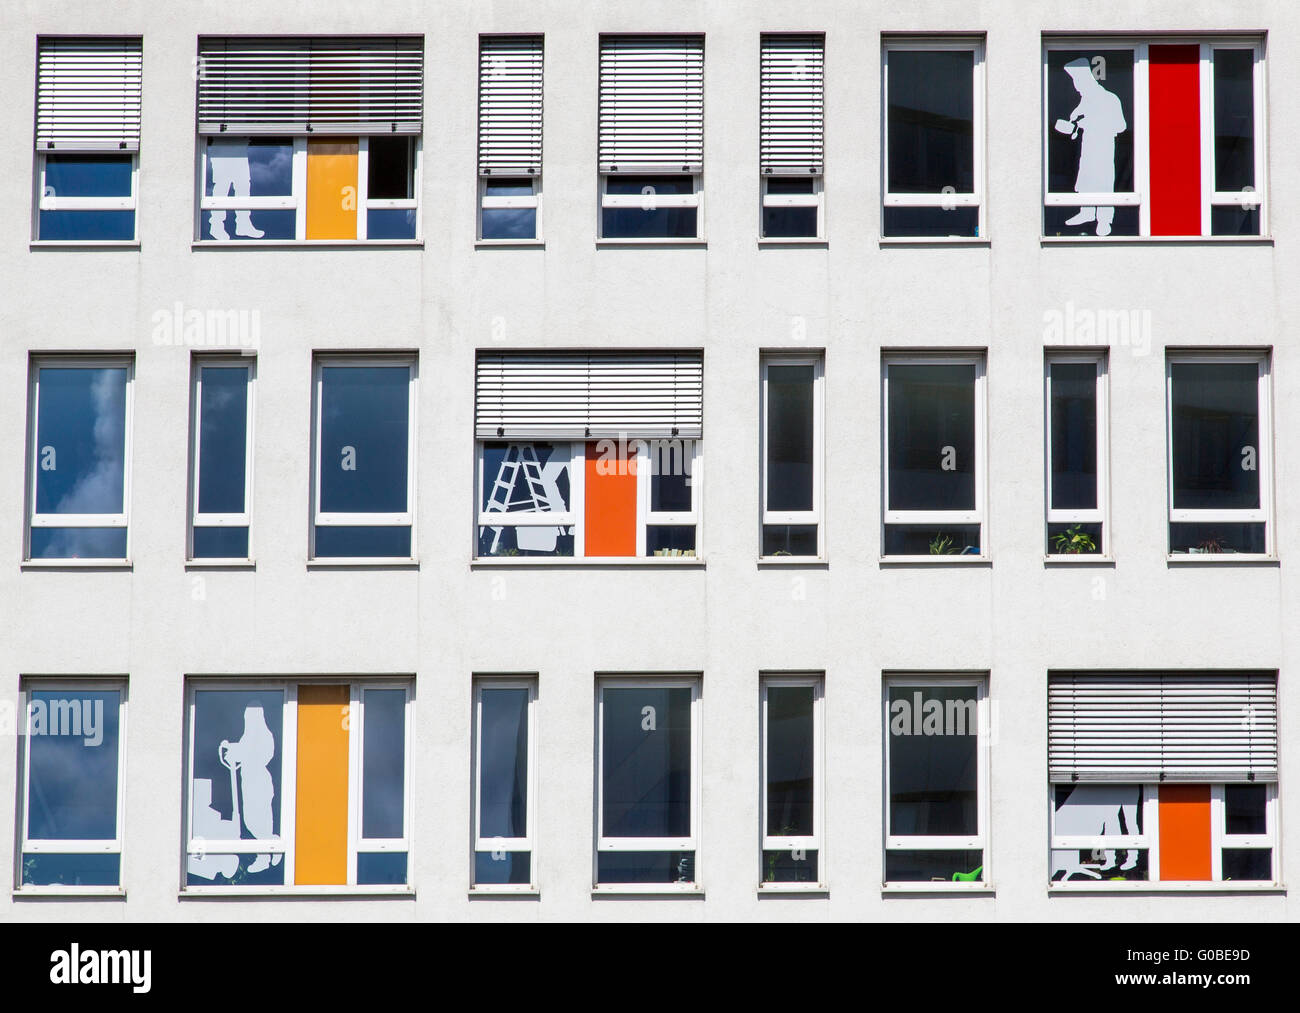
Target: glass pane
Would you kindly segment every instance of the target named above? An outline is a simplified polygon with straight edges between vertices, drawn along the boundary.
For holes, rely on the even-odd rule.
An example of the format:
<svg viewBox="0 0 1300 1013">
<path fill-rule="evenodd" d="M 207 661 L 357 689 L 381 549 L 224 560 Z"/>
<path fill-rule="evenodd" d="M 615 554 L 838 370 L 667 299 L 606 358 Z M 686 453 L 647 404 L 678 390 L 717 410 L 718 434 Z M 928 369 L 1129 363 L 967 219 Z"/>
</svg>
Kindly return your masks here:
<svg viewBox="0 0 1300 1013">
<path fill-rule="evenodd" d="M 1211 235 L 1257 236 L 1260 234 L 1260 213 L 1258 207 L 1214 206 L 1211 210 Z"/>
<path fill-rule="evenodd" d="M 977 689 L 973 686 L 890 686 L 889 695 L 888 747 L 890 836 L 974 836 L 979 832 L 977 803 L 978 741 Z"/>
<path fill-rule="evenodd" d="M 980 536 L 981 530 L 979 525 L 947 525 L 942 528 L 920 525 L 885 525 L 884 555 L 978 555 L 980 551 Z"/>
<path fill-rule="evenodd" d="M 248 371 L 245 367 L 209 367 L 200 369 L 201 392 L 199 445 L 198 508 L 200 513 L 242 513 L 245 507 Z"/>
<path fill-rule="evenodd" d="M 498 852 L 476 852 L 474 858 L 474 881 L 476 885 L 531 885 L 531 854 L 527 852 Z"/>
<path fill-rule="evenodd" d="M 1133 125 L 1134 53 L 1132 49 L 1050 50 L 1047 55 L 1047 145 L 1049 193 L 1090 192 L 1134 192 L 1134 136 Z M 1091 218 L 1094 234 L 1102 235 L 1095 212 Z M 1097 209 L 1075 209 L 1077 216 Z"/>
<path fill-rule="evenodd" d="M 478 543 L 477 556 L 484 557 L 542 556 L 569 557 L 574 555 L 574 527 L 546 526 L 502 526 L 498 527 L 479 527 L 478 532 Z"/>
<path fill-rule="evenodd" d="M 321 369 L 320 510 L 327 512 L 403 512 L 407 511 L 410 366 L 326 366 Z"/>
<path fill-rule="evenodd" d="M 527 208 L 483 208 L 481 214 L 482 238 L 486 240 L 530 240 L 536 238 L 536 207 Z"/>
<path fill-rule="evenodd" d="M 1263 835 L 1267 833 L 1266 816 L 1267 788 L 1263 785 L 1237 784 L 1225 785 L 1225 832 L 1229 835 Z"/>
<path fill-rule="evenodd" d="M 480 509 L 484 512 L 519 512 L 530 513 L 567 512 L 571 509 L 570 490 L 571 449 L 568 444 L 488 442 L 483 445 L 481 496 Z"/>
<path fill-rule="evenodd" d="M 1074 837 L 1139 836 L 1144 833 L 1144 787 L 1136 784 L 1079 783 L 1053 786 L 1053 805 L 1052 834 L 1055 838 Z M 1120 879 L 1147 880 L 1146 851 L 1137 849 L 1065 849 L 1052 851 L 1050 879 L 1061 882 L 1078 876 L 1084 879 Z"/>
<path fill-rule="evenodd" d="M 608 688 L 603 689 L 602 759 L 602 796 L 603 836 L 681 838 L 691 836 L 691 690 L 687 688 Z"/>
<path fill-rule="evenodd" d="M 1050 852 L 1052 881 L 1063 882 L 1077 877 L 1085 881 L 1105 880 L 1110 881 L 1148 881 L 1150 876 L 1148 851 L 1136 849 L 1116 851 L 1097 849 L 1065 850 L 1055 849 Z"/>
<path fill-rule="evenodd" d="M 815 366 L 810 365 L 768 365 L 766 387 L 767 509 L 771 511 L 805 511 L 814 509 L 814 388 Z"/>
<path fill-rule="evenodd" d="M 1258 366 L 1255 362 L 1216 362 L 1212 363 L 1174 363 L 1172 369 L 1173 505 L 1175 509 L 1252 509 L 1260 506 L 1259 445 Z"/>
<path fill-rule="evenodd" d="M 683 195 L 695 193 L 694 177 L 689 175 L 611 175 L 607 177 L 606 192 L 610 194 L 639 194 L 646 197 L 646 203 L 652 203 L 655 195 Z"/>
<path fill-rule="evenodd" d="M 763 212 L 763 234 L 765 238 L 816 238 L 818 234 L 818 209 L 814 207 L 764 207 Z"/>
<path fill-rule="evenodd" d="M 1099 235 L 1095 215 L 1096 209 L 1087 209 L 1086 214 L 1076 207 L 1062 206 L 1045 207 L 1044 222 L 1044 235 L 1062 237 Z M 1138 206 L 1120 206 L 1111 208 L 1100 208 L 1109 235 L 1130 237 L 1139 235 L 1140 215 Z"/>
<path fill-rule="evenodd" d="M 36 484 L 36 513 L 41 514 L 115 514 L 123 512 L 125 449 L 127 368 L 123 367 L 83 368 L 41 367 L 38 376 L 38 388 Z"/>
<path fill-rule="evenodd" d="M 485 181 L 485 196 L 530 196 L 534 194 L 533 181 L 529 178 L 492 178 Z"/>
<path fill-rule="evenodd" d="M 288 197 L 292 195 L 293 142 L 288 138 L 223 138 L 210 138 L 207 143 L 204 196 L 232 199 L 267 196 Z M 291 240 L 296 238 L 296 211 L 280 209 L 264 210 L 210 210 L 201 216 L 201 239 L 226 240 L 232 238 L 227 229 L 228 216 L 233 218 L 234 239 L 260 239 Z"/>
<path fill-rule="evenodd" d="M 801 852 L 781 851 L 764 851 L 763 856 L 763 879 L 765 883 L 818 883 L 818 853 L 815 849 Z"/>
<path fill-rule="evenodd" d="M 416 235 L 417 212 L 415 208 L 399 209 L 367 209 L 367 237 L 371 240 L 391 240 L 414 239 Z"/>
<path fill-rule="evenodd" d="M 979 210 L 975 207 L 955 207 L 951 208 L 891 207 L 884 208 L 882 234 L 886 237 L 899 238 L 914 237 L 918 238 L 945 237 L 971 238 L 979 235 Z"/>
<path fill-rule="evenodd" d="M 887 366 L 889 447 L 888 452 L 888 510 L 973 510 L 975 506 L 975 365 L 894 365 Z"/>
<path fill-rule="evenodd" d="M 815 692 L 812 686 L 785 687 L 769 686 L 767 692 L 766 763 L 767 793 L 766 833 L 770 836 L 811 836 L 815 833 L 814 818 L 814 704 Z"/>
<path fill-rule="evenodd" d="M 646 529 L 646 556 L 685 557 L 694 557 L 696 553 L 696 531 L 694 525 L 648 525 Z"/>
<path fill-rule="evenodd" d="M 120 856 L 116 854 L 75 854 L 23 853 L 21 883 L 25 886 L 118 886 L 120 882 Z"/>
<path fill-rule="evenodd" d="M 284 690 L 278 689 L 196 690 L 193 705 L 193 768 L 190 773 L 191 811 L 190 835 L 193 841 L 279 840 L 281 823 Z M 283 882 L 282 855 L 269 853 L 238 855 L 202 854 L 187 856 L 189 882 L 211 882 L 220 876 L 229 882 Z"/>
<path fill-rule="evenodd" d="M 406 852 L 388 852 L 368 853 L 362 852 L 357 854 L 357 881 L 359 885 L 406 885 L 408 857 Z"/>
<path fill-rule="evenodd" d="M 773 195 L 810 195 L 815 192 L 813 177 L 788 177 L 774 176 L 766 178 L 766 192 Z"/>
<path fill-rule="evenodd" d="M 939 193 L 949 186 L 954 193 L 971 193 L 974 189 L 974 53 L 970 51 L 927 51 L 895 49 L 888 52 L 888 189 L 895 193 Z"/>
<path fill-rule="evenodd" d="M 297 214 L 296 210 L 272 209 L 255 211 L 239 210 L 232 211 L 218 210 L 206 212 L 202 215 L 200 239 L 223 241 L 233 238 L 237 240 L 260 239 L 282 241 L 296 240 Z M 227 215 L 234 219 L 234 237 L 227 232 Z M 252 221 L 252 216 L 256 216 L 256 226 Z"/>
<path fill-rule="evenodd" d="M 213 558 L 218 559 L 246 559 L 249 555 L 249 529 L 245 527 L 197 527 L 193 528 L 193 556 L 197 559 Z"/>
<path fill-rule="evenodd" d="M 1272 881 L 1272 849 L 1245 849 L 1223 848 L 1222 853 L 1222 878 L 1226 881 Z"/>
<path fill-rule="evenodd" d="M 406 693 L 401 689 L 365 689 L 362 696 L 364 753 L 362 767 L 362 839 L 395 839 L 404 837 L 405 741 L 405 721 Z"/>
<path fill-rule="evenodd" d="M 649 884 L 694 883 L 695 853 L 690 851 L 673 851 L 669 852 L 599 852 L 597 859 L 597 881 L 602 884 Z"/>
<path fill-rule="evenodd" d="M 1052 363 L 1050 368 L 1051 412 L 1051 507 L 1058 509 L 1095 509 L 1097 505 L 1097 412 L 1096 386 L 1097 366 L 1092 363 Z"/>
<path fill-rule="evenodd" d="M 32 559 L 125 559 L 127 546 L 127 528 L 63 528 L 41 527 L 30 529 L 30 554 Z"/>
<path fill-rule="evenodd" d="M 81 210 L 40 210 L 39 215 L 39 239 L 45 241 L 108 241 L 129 242 L 135 238 L 135 212 L 131 210 L 105 211 Z"/>
<path fill-rule="evenodd" d="M 651 440 L 649 444 L 649 458 L 651 466 L 651 512 L 691 513 L 692 505 L 692 475 L 694 460 L 694 448 L 691 440 Z"/>
<path fill-rule="evenodd" d="M 27 836 L 29 840 L 114 840 L 117 836 L 119 728 L 119 691 L 42 690 L 31 693 L 28 718 L 29 762 L 27 801 Z"/>
<path fill-rule="evenodd" d="M 393 137 L 373 135 L 369 137 L 368 174 L 368 197 L 372 199 L 409 199 L 413 198 L 413 139 L 405 136 Z"/>
<path fill-rule="evenodd" d="M 983 853 L 979 850 L 929 851 L 910 851 L 888 850 L 885 857 L 885 878 L 887 882 L 983 882 Z"/>
<path fill-rule="evenodd" d="M 408 558 L 412 557 L 411 530 L 409 526 L 347 526 L 317 525 L 314 529 L 314 553 L 317 558 Z"/>
<path fill-rule="evenodd" d="M 659 238 L 692 239 L 697 237 L 697 208 L 691 207 L 644 210 L 637 208 L 602 208 L 602 238 L 613 239 L 650 239 Z"/>
<path fill-rule="evenodd" d="M 479 838 L 521 838 L 527 836 L 528 732 L 529 689 L 521 688 L 485 688 L 481 690 L 480 726 L 479 815 Z"/>
<path fill-rule="evenodd" d="M 1178 523 L 1169 525 L 1170 553 L 1207 554 L 1230 552 L 1260 554 L 1266 553 L 1266 532 L 1264 523 L 1249 523 L 1237 524 L 1212 522 L 1208 523 Z"/>
<path fill-rule="evenodd" d="M 1047 526 L 1047 553 L 1055 555 L 1097 554 L 1103 551 L 1102 524 L 1074 524 L 1054 523 Z"/>
<path fill-rule="evenodd" d="M 818 529 L 816 525 L 764 525 L 762 531 L 762 556 L 818 556 Z"/>
<path fill-rule="evenodd" d="M 106 155 L 76 154 L 72 155 L 45 155 L 44 197 L 131 197 L 132 155 Z"/>
<path fill-rule="evenodd" d="M 1254 98 L 1253 91 L 1254 51 L 1249 49 L 1215 49 L 1213 53 L 1213 89 L 1215 148 L 1215 190 L 1222 192 L 1253 190 L 1256 186 L 1255 173 Z"/>
</svg>

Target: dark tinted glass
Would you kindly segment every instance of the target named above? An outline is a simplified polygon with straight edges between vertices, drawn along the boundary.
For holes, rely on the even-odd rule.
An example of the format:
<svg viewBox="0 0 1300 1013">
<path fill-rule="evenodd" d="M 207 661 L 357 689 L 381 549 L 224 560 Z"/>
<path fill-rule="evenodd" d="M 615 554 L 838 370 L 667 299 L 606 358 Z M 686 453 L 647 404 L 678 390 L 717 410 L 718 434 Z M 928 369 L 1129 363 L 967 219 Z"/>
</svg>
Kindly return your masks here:
<svg viewBox="0 0 1300 1013">
<path fill-rule="evenodd" d="M 316 525 L 315 530 L 314 552 L 317 557 L 408 557 L 412 555 L 410 526 L 350 526 Z"/>
<path fill-rule="evenodd" d="M 888 189 L 894 193 L 937 193 L 950 186 L 957 194 L 974 192 L 973 55 L 971 51 L 924 51 L 895 49 L 888 52 Z"/>
<path fill-rule="evenodd" d="M 45 197 L 125 197 L 131 194 L 132 156 L 78 154 L 74 155 L 47 155 L 45 161 Z"/>
<path fill-rule="evenodd" d="M 763 881 L 769 883 L 818 883 L 818 853 L 815 849 L 800 853 L 785 851 L 764 851 L 763 856 Z"/>
<path fill-rule="evenodd" d="M 44 514 L 115 514 L 123 511 L 127 368 L 70 368 L 42 367 L 39 373 L 36 462 L 36 512 Z"/>
<path fill-rule="evenodd" d="M 531 881 L 531 855 L 527 852 L 476 852 L 474 858 L 474 882 L 479 885 L 528 885 Z"/>
<path fill-rule="evenodd" d="M 403 512 L 407 509 L 409 393 L 410 368 L 406 366 L 325 366 L 321 373 L 321 421 L 320 468 L 321 510 L 331 512 Z"/>
<path fill-rule="evenodd" d="M 974 836 L 978 831 L 977 805 L 978 733 L 976 688 L 968 686 L 938 686 L 918 687 L 890 686 L 888 723 L 890 832 L 892 836 Z"/>
<path fill-rule="evenodd" d="M 120 882 L 120 856 L 116 854 L 77 854 L 25 853 L 22 857 L 22 884 L 33 886 L 57 885 L 66 886 L 117 886 Z"/>
<path fill-rule="evenodd" d="M 367 210 L 367 238 L 374 240 L 388 239 L 397 240 L 415 238 L 417 213 L 413 208 L 376 208 Z"/>
<path fill-rule="evenodd" d="M 654 238 L 695 238 L 697 234 L 697 208 L 664 208 L 648 210 L 637 208 L 602 208 L 602 237 L 623 239 Z"/>
<path fill-rule="evenodd" d="M 1219 235 L 1258 236 L 1260 232 L 1260 216 L 1258 207 L 1251 208 L 1235 206 L 1214 206 L 1211 210 L 1211 234 Z"/>
<path fill-rule="evenodd" d="M 694 525 L 648 525 L 646 529 L 646 548 L 648 556 L 695 556 L 696 533 Z"/>
<path fill-rule="evenodd" d="M 1267 832 L 1266 817 L 1267 788 L 1263 785 L 1239 784 L 1225 785 L 1225 832 L 1230 835 L 1263 835 Z"/>
<path fill-rule="evenodd" d="M 978 555 L 980 551 L 980 527 L 976 525 L 949 525 L 939 528 L 922 525 L 892 525 L 885 526 L 884 555 L 934 555 L 939 556 Z"/>
<path fill-rule="evenodd" d="M 889 486 L 889 510 L 972 510 L 975 506 L 975 389 L 976 367 L 972 365 L 892 365 L 888 366 Z"/>
<path fill-rule="evenodd" d="M 604 884 L 694 883 L 694 870 L 695 853 L 686 851 L 666 852 L 600 852 L 597 858 L 597 881 Z"/>
<path fill-rule="evenodd" d="M 130 210 L 114 211 L 91 211 L 41 210 L 39 214 L 39 239 L 46 241 L 113 241 L 128 242 L 135 238 L 135 212 Z"/>
<path fill-rule="evenodd" d="M 767 802 L 766 831 L 769 836 L 811 836 L 814 832 L 814 690 L 812 686 L 784 687 L 771 686 L 767 691 Z"/>
<path fill-rule="evenodd" d="M 762 556 L 816 556 L 818 552 L 818 530 L 816 525 L 764 525 L 762 531 Z"/>
<path fill-rule="evenodd" d="M 1177 553 L 1212 553 L 1231 552 L 1260 554 L 1266 552 L 1266 532 L 1264 523 L 1244 523 L 1240 524 L 1208 522 L 1204 523 L 1177 523 L 1169 525 L 1170 551 Z"/>
<path fill-rule="evenodd" d="M 693 447 L 689 441 L 673 440 L 651 441 L 650 447 L 651 475 L 651 511 L 656 512 L 676 512 L 687 513 L 691 511 L 692 489 Z"/>
<path fill-rule="evenodd" d="M 1175 363 L 1172 367 L 1172 395 L 1173 508 L 1180 509 L 1247 509 L 1260 507 L 1259 454 L 1258 367 L 1254 362 L 1220 362 L 1216 363 Z"/>
<path fill-rule="evenodd" d="M 368 839 L 391 839 L 404 837 L 405 704 L 407 695 L 400 689 L 365 689 L 363 697 L 363 730 L 364 752 L 362 767 L 362 837 Z"/>
<path fill-rule="evenodd" d="M 536 238 L 536 208 L 483 208 L 481 214 L 482 238 L 486 240 L 499 239 L 516 239 L 520 240 Z"/>
<path fill-rule="evenodd" d="M 818 211 L 816 207 L 764 207 L 763 212 L 763 234 L 765 238 L 813 238 L 817 237 Z"/>
<path fill-rule="evenodd" d="M 368 174 L 368 197 L 374 199 L 409 199 L 413 196 L 412 183 L 412 140 L 408 137 L 385 137 L 381 135 L 372 135 L 369 139 Z"/>
<path fill-rule="evenodd" d="M 200 378 L 198 508 L 200 513 L 243 513 L 245 505 L 248 370 L 243 367 L 208 366 L 201 369 Z"/>
<path fill-rule="evenodd" d="M 640 194 L 646 198 L 646 203 L 652 203 L 654 195 L 659 194 L 681 195 L 694 193 L 694 177 L 687 175 L 671 175 L 667 176 L 647 175 L 610 175 L 607 182 L 606 192 L 613 194 Z"/>
<path fill-rule="evenodd" d="M 29 704 L 28 838 L 32 840 L 113 840 L 117 835 L 119 691 L 52 690 L 32 692 Z"/>
<path fill-rule="evenodd" d="M 1215 189 L 1221 192 L 1238 191 L 1255 188 L 1255 145 L 1253 81 L 1254 53 L 1248 49 L 1215 49 L 1213 55 L 1213 92 L 1215 147 Z"/>
<path fill-rule="evenodd" d="M 1068 224 L 1080 212 L 1078 207 L 1059 206 L 1044 208 L 1044 235 L 1065 237 L 1097 235 L 1098 224 L 1095 218 L 1087 218 L 1082 223 Z M 1109 234 L 1113 236 L 1138 236 L 1140 225 L 1138 206 L 1121 206 L 1107 209 L 1107 213 L 1111 218 Z"/>
<path fill-rule="evenodd" d="M 529 690 L 522 688 L 484 688 L 481 692 L 479 798 L 479 838 L 515 838 L 527 836 L 528 716 Z"/>
<path fill-rule="evenodd" d="M 35 527 L 30 530 L 30 554 L 33 559 L 122 559 L 126 557 L 127 537 L 127 528 L 71 528 Z"/>
<path fill-rule="evenodd" d="M 807 511 L 814 507 L 814 365 L 769 365 L 767 372 L 767 414 L 766 435 L 767 457 L 767 509 L 773 511 Z"/>
<path fill-rule="evenodd" d="M 362 852 L 357 854 L 357 881 L 359 885 L 404 885 L 407 881 L 407 865 L 408 857 L 405 852 L 388 852 L 368 853 Z"/>
<path fill-rule="evenodd" d="M 1086 50 L 1050 50 L 1047 55 L 1047 136 L 1048 188 L 1051 193 L 1095 192 L 1134 192 L 1134 121 L 1133 108 L 1134 54 L 1132 49 L 1090 49 Z M 1078 208 L 1059 208 L 1072 218 Z M 1089 234 L 1097 234 L 1095 221 Z M 1116 227 L 1113 234 L 1126 234 Z"/>
<path fill-rule="evenodd" d="M 1053 363 L 1050 368 L 1051 412 L 1051 506 L 1057 509 L 1093 509 L 1097 507 L 1097 434 L 1096 367 L 1093 363 Z"/>
<path fill-rule="evenodd" d="M 206 527 L 196 526 L 193 530 L 193 556 L 197 559 L 246 559 L 249 555 L 249 528 L 240 526 L 220 527 Z"/>
<path fill-rule="evenodd" d="M 1103 533 L 1101 524 L 1076 524 L 1054 523 L 1048 525 L 1047 552 L 1051 554 L 1083 555 L 1103 552 Z M 1089 548 L 1086 542 L 1079 536 L 1086 536 L 1091 539 L 1093 548 Z"/>
<path fill-rule="evenodd" d="M 980 850 L 962 851 L 908 851 L 888 850 L 885 857 L 885 879 L 889 882 L 906 882 L 957 881 L 956 876 L 961 875 L 966 882 L 983 881 L 982 867 L 984 854 Z"/>
<path fill-rule="evenodd" d="M 532 180 L 527 178 L 490 178 L 485 183 L 485 196 L 530 196 L 534 192 Z"/>
<path fill-rule="evenodd" d="M 1272 869 L 1272 849 L 1243 849 L 1223 848 L 1222 853 L 1222 876 L 1224 880 L 1249 881 L 1269 881 L 1273 880 Z"/>
<path fill-rule="evenodd" d="M 788 177 L 775 176 L 767 178 L 767 193 L 775 195 L 812 195 L 815 191 L 814 180 L 810 177 Z"/>
<path fill-rule="evenodd" d="M 691 834 L 691 689 L 684 688 L 607 688 L 603 691 L 602 764 L 603 834 L 607 837 L 687 837 Z"/>
<path fill-rule="evenodd" d="M 893 238 L 978 237 L 978 207 L 957 207 L 950 209 L 927 207 L 885 207 L 883 213 L 883 236 Z"/>
</svg>

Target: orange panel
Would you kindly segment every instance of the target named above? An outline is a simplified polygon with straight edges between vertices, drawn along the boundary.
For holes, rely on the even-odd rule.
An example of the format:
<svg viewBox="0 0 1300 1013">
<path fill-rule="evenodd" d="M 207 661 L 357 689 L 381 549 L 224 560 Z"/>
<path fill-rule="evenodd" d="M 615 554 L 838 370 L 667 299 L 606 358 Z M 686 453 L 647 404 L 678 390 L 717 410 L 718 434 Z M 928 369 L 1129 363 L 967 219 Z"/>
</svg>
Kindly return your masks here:
<svg viewBox="0 0 1300 1013">
<path fill-rule="evenodd" d="M 358 143 L 355 139 L 330 140 L 309 140 L 307 146 L 306 239 L 357 239 Z"/>
<path fill-rule="evenodd" d="M 633 556 L 637 555 L 637 478 L 635 472 L 635 457 L 629 464 L 626 447 L 619 447 L 608 453 L 609 443 L 588 442 L 586 449 L 585 484 L 585 554 L 589 556 L 612 557 Z"/>
<path fill-rule="evenodd" d="M 1207 881 L 1212 880 L 1210 789 L 1208 785 L 1166 785 L 1159 786 L 1159 876 L 1160 880 Z"/>
<path fill-rule="evenodd" d="M 297 727 L 297 777 L 295 851 L 295 884 L 346 885 L 348 871 L 348 804 L 349 734 L 347 724 L 350 687 L 300 685 L 298 689 Z"/>
</svg>

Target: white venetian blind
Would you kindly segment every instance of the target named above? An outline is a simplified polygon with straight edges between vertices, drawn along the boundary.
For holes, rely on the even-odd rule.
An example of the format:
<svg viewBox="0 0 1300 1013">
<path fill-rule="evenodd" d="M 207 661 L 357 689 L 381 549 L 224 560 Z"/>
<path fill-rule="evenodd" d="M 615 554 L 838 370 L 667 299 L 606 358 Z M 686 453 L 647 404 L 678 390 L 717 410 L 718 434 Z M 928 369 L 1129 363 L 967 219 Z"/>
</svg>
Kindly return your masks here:
<svg viewBox="0 0 1300 1013">
<path fill-rule="evenodd" d="M 198 85 L 198 131 L 203 134 L 383 133 L 416 134 L 422 129 L 423 53 L 422 38 L 312 37 L 308 38 L 201 38 L 199 42 Z"/>
<path fill-rule="evenodd" d="M 762 35 L 760 69 L 760 171 L 765 174 L 820 175 L 824 169 L 824 36 L 807 34 L 795 35 Z"/>
<path fill-rule="evenodd" d="M 543 43 L 541 36 L 491 36 L 482 38 L 480 44 L 478 146 L 480 176 L 502 175 L 529 176 L 540 174 L 542 153 Z"/>
<path fill-rule="evenodd" d="M 1277 780 L 1277 675 L 1268 672 L 1158 673 L 1055 673 L 1048 679 L 1049 777 L 1053 782 L 1088 781 L 1131 781 L 1232 782 Z"/>
<path fill-rule="evenodd" d="M 671 437 L 694 438 L 702 437 L 702 353 L 698 351 L 630 352 L 526 352 L 480 353 L 477 359 L 475 429 L 477 439 L 563 439 L 636 437 L 647 438 Z"/>
<path fill-rule="evenodd" d="M 602 36 L 600 43 L 599 133 L 598 159 L 601 172 L 702 172 L 704 112 L 703 37 L 702 36 Z"/>
<path fill-rule="evenodd" d="M 45 38 L 38 41 L 36 124 L 36 149 L 49 152 L 139 151 L 140 137 L 142 70 L 141 40 L 137 38 Z"/>
</svg>

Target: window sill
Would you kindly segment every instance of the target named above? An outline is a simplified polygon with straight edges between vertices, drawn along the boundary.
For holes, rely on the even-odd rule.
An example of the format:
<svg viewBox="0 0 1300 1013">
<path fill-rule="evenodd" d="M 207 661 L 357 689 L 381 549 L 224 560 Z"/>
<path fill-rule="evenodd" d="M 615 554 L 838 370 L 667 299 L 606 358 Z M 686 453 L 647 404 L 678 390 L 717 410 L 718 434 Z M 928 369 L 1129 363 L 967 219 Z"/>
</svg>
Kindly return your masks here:
<svg viewBox="0 0 1300 1013">
<path fill-rule="evenodd" d="M 987 237 L 965 237 L 959 236 L 937 237 L 887 237 L 881 236 L 879 240 L 879 247 L 897 246 L 904 247 L 918 247 L 947 246 L 981 248 L 991 246 L 991 239 Z"/>
<path fill-rule="evenodd" d="M 783 238 L 771 237 L 761 237 L 756 240 L 759 248 L 790 248 L 827 249 L 829 245 L 828 239 L 812 237 L 787 237 Z"/>
<path fill-rule="evenodd" d="M 775 884 L 760 884 L 757 890 L 757 896 L 761 898 L 778 896 L 816 898 L 829 898 L 829 888 L 824 884 L 800 884 L 796 883 L 784 884 Z"/>
<path fill-rule="evenodd" d="M 50 887 L 27 887 L 11 890 L 11 897 L 14 901 L 85 900 L 126 900 L 126 892 L 124 888 L 118 887 Z"/>
<path fill-rule="evenodd" d="M 419 570 L 419 560 L 414 558 L 368 557 L 339 557 L 337 558 L 315 558 L 306 560 L 307 570 L 322 569 L 368 569 Z"/>
<path fill-rule="evenodd" d="M 949 882 L 928 883 L 918 882 L 916 883 L 906 883 L 884 884 L 881 888 L 881 896 L 931 895 L 993 897 L 997 892 L 992 884 L 980 883 L 965 884 Z"/>
<path fill-rule="evenodd" d="M 704 899 L 705 893 L 704 889 L 695 885 L 681 886 L 670 884 L 647 884 L 643 885 L 625 884 L 598 886 L 592 888 L 591 895 L 592 899 L 634 899 L 639 897 L 656 898 Z"/>
<path fill-rule="evenodd" d="M 414 888 L 408 886 L 392 887 L 373 886 L 309 887 L 253 887 L 249 888 L 210 886 L 206 887 L 192 887 L 178 891 L 178 900 L 230 900 L 275 898 L 288 899 L 377 899 L 414 900 L 416 895 Z"/>
<path fill-rule="evenodd" d="M 1169 566 L 1202 565 L 1225 566 L 1235 565 L 1280 566 L 1279 556 L 1264 554 L 1232 553 L 1180 553 L 1167 555 L 1166 560 Z"/>
<path fill-rule="evenodd" d="M 510 899 L 515 898 L 523 900 L 540 898 L 540 889 L 530 886 L 474 886 L 468 892 L 469 900 L 486 899 Z"/>
<path fill-rule="evenodd" d="M 1106 245 L 1115 244 L 1146 245 L 1219 245 L 1262 246 L 1274 246 L 1274 240 L 1271 235 L 1263 236 L 1048 236 L 1040 236 L 1040 245 Z"/>
<path fill-rule="evenodd" d="M 316 248 L 320 249 L 343 248 L 398 248 L 421 249 L 424 245 L 423 240 L 398 239 L 394 240 L 194 240 L 191 245 L 192 250 L 222 249 L 229 248 L 247 249 L 264 248 L 278 249 L 291 248 Z"/>
<path fill-rule="evenodd" d="M 706 559 L 699 557 L 494 557 L 470 559 L 470 569 L 515 568 L 570 568 L 599 568 L 616 569 L 628 567 L 704 569 L 706 565 Z"/>
<path fill-rule="evenodd" d="M 1091 566 L 1112 567 L 1116 566 L 1114 556 L 1083 553 L 1077 554 L 1048 554 L 1044 556 L 1044 565 L 1049 567 L 1056 566 Z"/>
<path fill-rule="evenodd" d="M 38 559 L 36 560 L 25 560 L 20 563 L 20 570 L 121 570 L 130 571 L 133 567 L 131 560 L 57 559 Z"/>
<path fill-rule="evenodd" d="M 707 248 L 707 239 L 653 238 L 597 238 L 596 247 L 622 248 L 665 247 L 694 248 Z"/>
<path fill-rule="evenodd" d="M 956 554 L 955 555 L 917 556 L 881 556 L 878 560 L 880 567 L 941 566 L 992 566 L 992 560 L 990 555 Z"/>
<path fill-rule="evenodd" d="M 110 240 L 31 240 L 29 244 L 29 250 L 56 249 L 121 250 L 139 250 L 141 243 L 137 240 L 128 241 Z"/>
<path fill-rule="evenodd" d="M 229 558 L 225 559 L 213 558 L 187 559 L 184 565 L 186 570 L 203 570 L 207 569 L 222 570 L 256 570 L 256 564 L 253 558 Z"/>
<path fill-rule="evenodd" d="M 760 569 L 769 568 L 782 568 L 795 567 L 825 569 L 829 568 L 829 559 L 824 556 L 760 556 L 757 561 L 757 565 Z"/>
<path fill-rule="evenodd" d="M 475 240 L 474 248 L 479 249 L 504 248 L 521 248 L 544 249 L 545 241 L 541 239 L 500 239 L 496 240 L 484 239 Z"/>
<path fill-rule="evenodd" d="M 1133 894 L 1259 894 L 1285 895 L 1287 891 L 1284 884 L 1269 882 L 1250 883 L 1246 882 L 1233 883 L 1229 882 L 1208 883 L 1202 882 L 1120 882 L 1101 881 L 1089 882 L 1054 883 L 1049 885 L 1048 895 L 1109 893 L 1114 894 L 1128 893 Z"/>
</svg>

